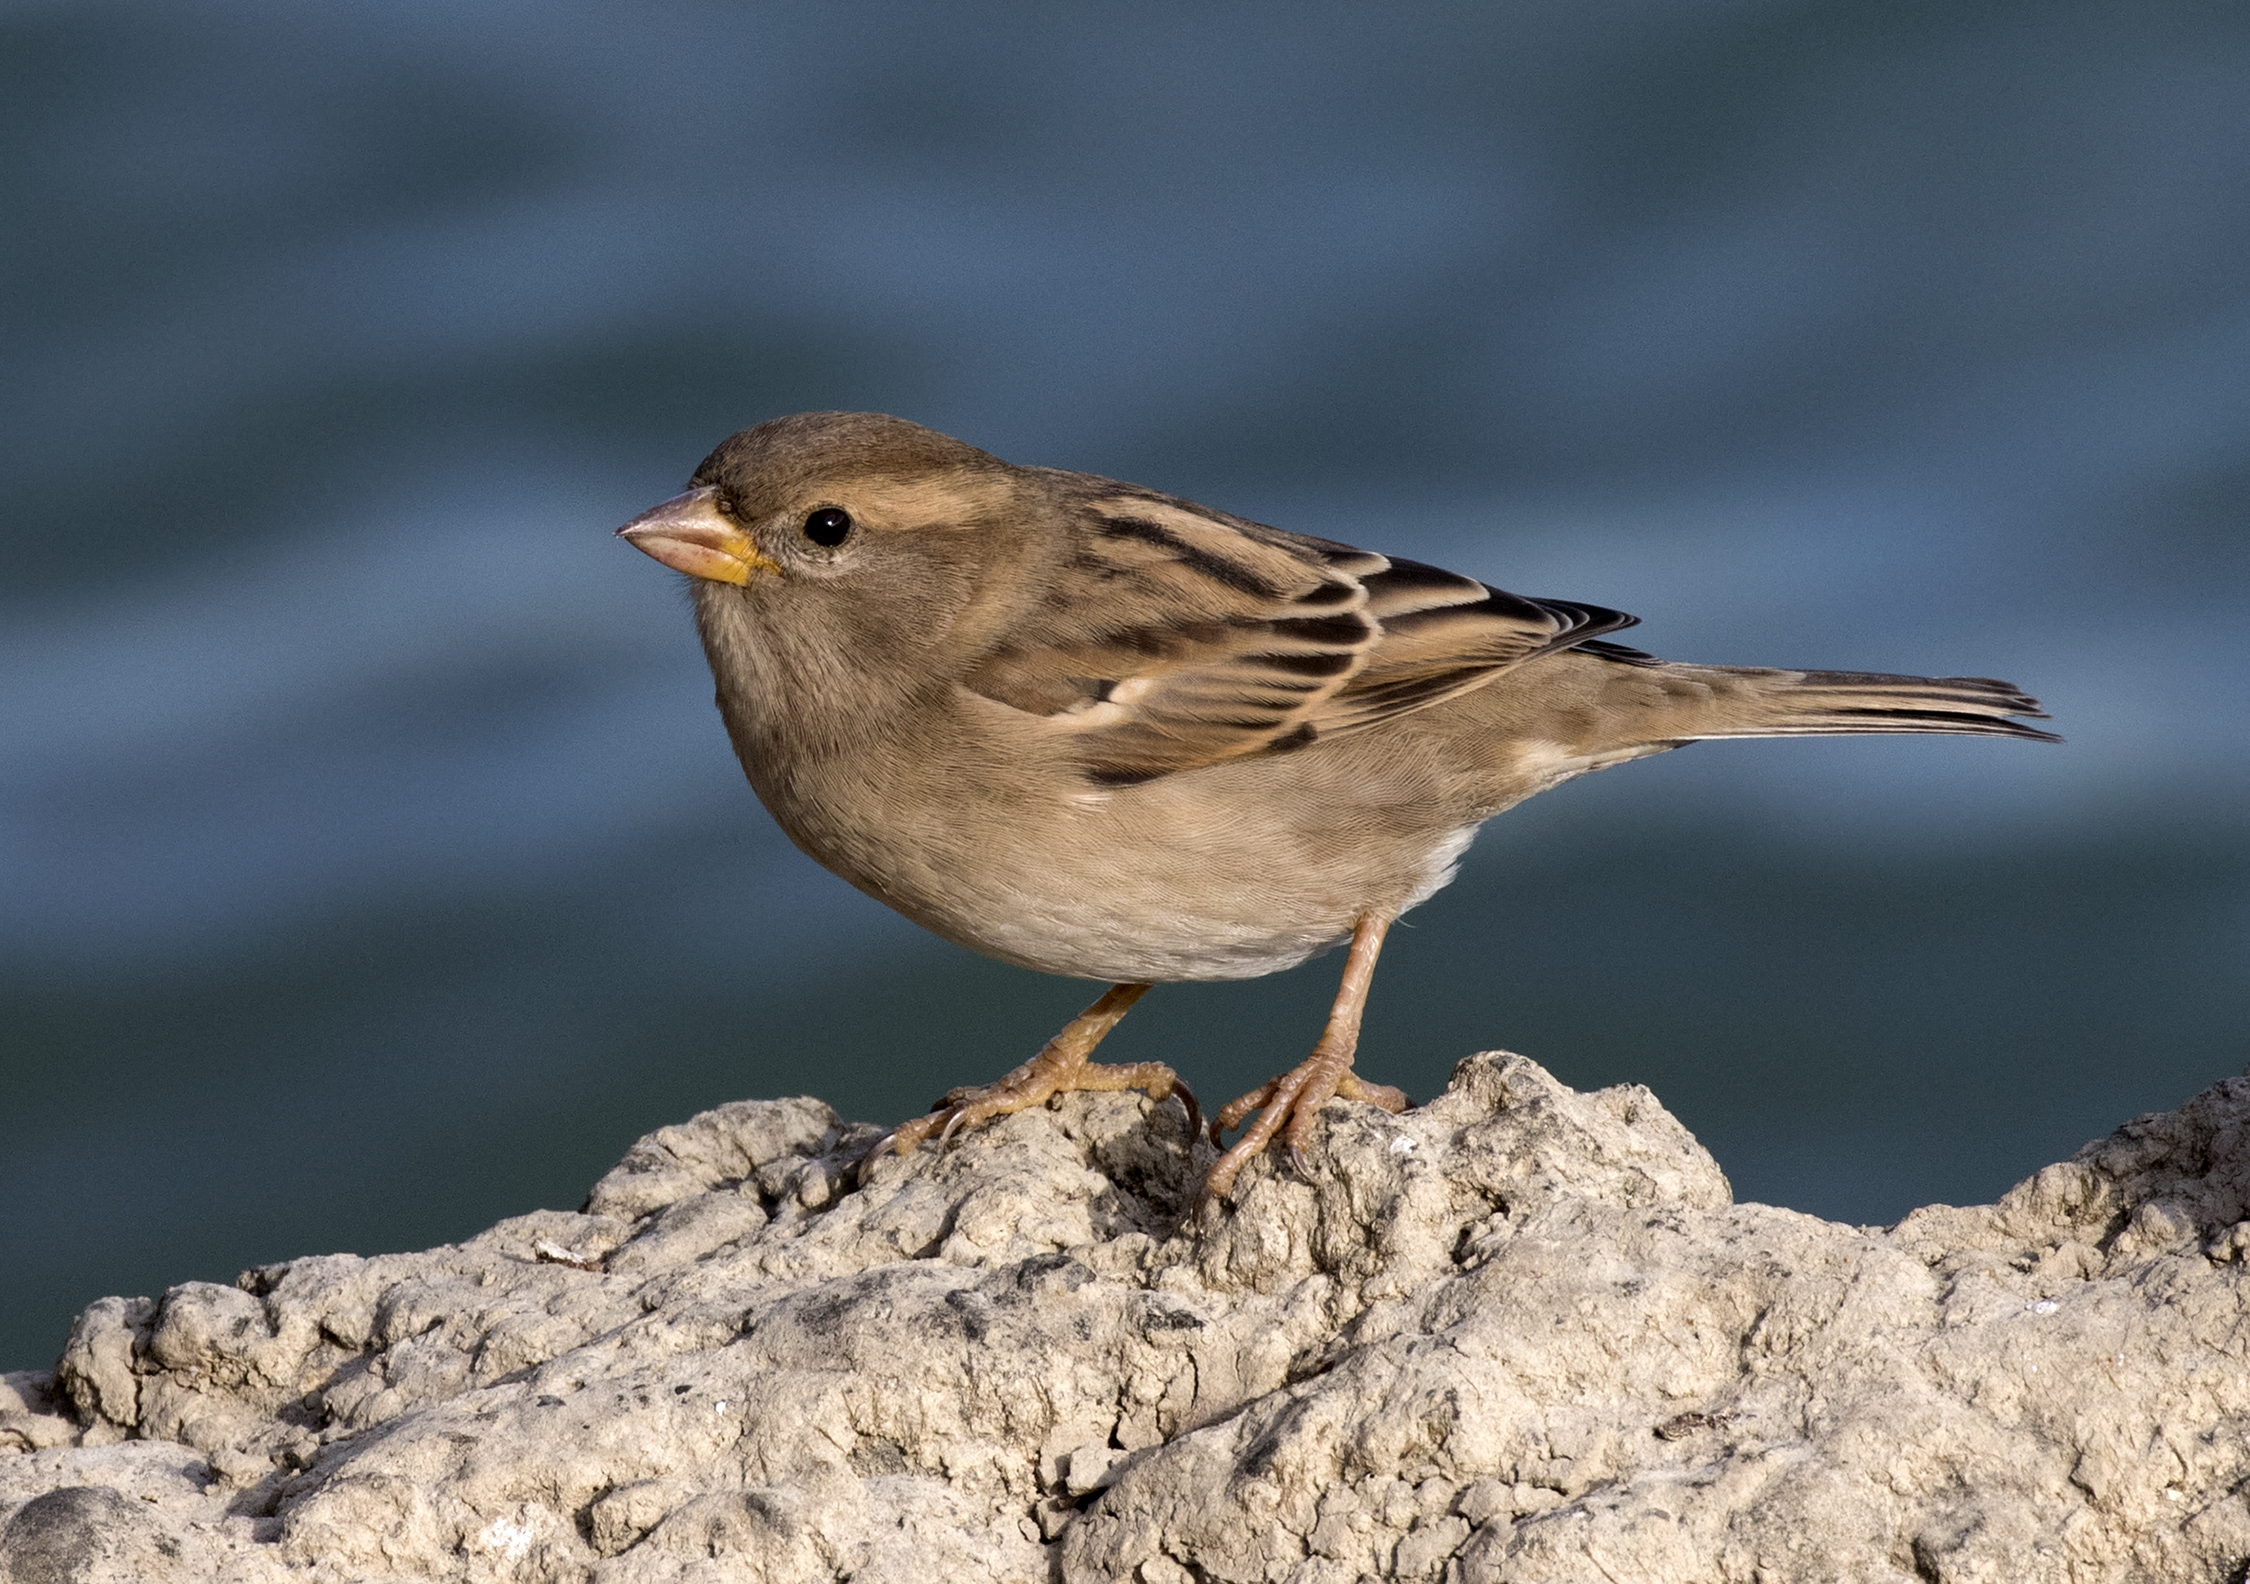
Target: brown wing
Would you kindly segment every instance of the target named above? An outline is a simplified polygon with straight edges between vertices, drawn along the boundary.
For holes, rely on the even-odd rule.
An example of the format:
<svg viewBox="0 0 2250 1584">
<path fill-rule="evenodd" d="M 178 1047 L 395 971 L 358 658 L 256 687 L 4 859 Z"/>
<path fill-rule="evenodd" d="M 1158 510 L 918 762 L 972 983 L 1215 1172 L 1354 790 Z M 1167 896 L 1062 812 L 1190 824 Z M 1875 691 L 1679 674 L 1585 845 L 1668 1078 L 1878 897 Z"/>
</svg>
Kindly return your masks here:
<svg viewBox="0 0 2250 1584">
<path fill-rule="evenodd" d="M 1313 724 L 1323 737 L 1350 732 L 1440 702 L 1483 684 L 1498 672 L 1559 649 L 1569 648 L 1637 623 L 1636 617 L 1601 607 L 1518 596 L 1457 574 L 1396 557 L 1383 570 L 1361 578 L 1369 593 L 1368 613 L 1380 622 L 1384 634 L 1365 666 L 1317 712 Z"/>
<path fill-rule="evenodd" d="M 1090 780 L 1116 786 L 1263 752 L 1284 751 L 1440 702 L 1527 658 L 1631 623 L 1632 618 L 1591 608 L 1525 600 L 1442 570 L 1224 516 L 1166 497 L 1126 493 L 1090 501 L 1080 542 L 1054 593 L 963 680 L 974 692 L 1046 719 L 1075 738 Z"/>
</svg>

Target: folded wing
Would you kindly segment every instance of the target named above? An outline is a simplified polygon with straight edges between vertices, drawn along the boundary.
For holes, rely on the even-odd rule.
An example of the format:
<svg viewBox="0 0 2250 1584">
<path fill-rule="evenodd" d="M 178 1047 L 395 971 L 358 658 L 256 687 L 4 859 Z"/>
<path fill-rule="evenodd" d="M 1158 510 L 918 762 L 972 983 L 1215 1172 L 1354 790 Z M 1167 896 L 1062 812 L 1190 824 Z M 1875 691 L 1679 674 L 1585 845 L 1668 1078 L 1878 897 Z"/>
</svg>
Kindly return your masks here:
<svg viewBox="0 0 2250 1584">
<path fill-rule="evenodd" d="M 1042 718 L 1072 739 L 1092 782 L 1119 785 L 1354 732 L 1466 692 L 1507 667 L 1633 624 L 1634 618 L 1596 607 L 1521 598 L 1443 570 L 1210 512 L 1170 498 L 1126 492 L 1091 501 L 1074 554 L 1052 593 L 964 679 L 972 691 Z"/>
</svg>

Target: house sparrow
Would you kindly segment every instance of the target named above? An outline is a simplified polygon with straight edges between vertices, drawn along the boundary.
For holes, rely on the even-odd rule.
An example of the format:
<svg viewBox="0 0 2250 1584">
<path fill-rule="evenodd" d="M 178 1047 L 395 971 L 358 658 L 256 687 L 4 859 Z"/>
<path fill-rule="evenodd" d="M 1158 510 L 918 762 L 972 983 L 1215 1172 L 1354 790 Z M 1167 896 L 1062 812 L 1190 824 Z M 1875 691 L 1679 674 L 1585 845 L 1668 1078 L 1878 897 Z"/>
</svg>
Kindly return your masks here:
<svg viewBox="0 0 2250 1584">
<path fill-rule="evenodd" d="M 1218 1112 L 1210 1136 L 1258 1119 L 1214 1164 L 1207 1192 L 1218 1196 L 1281 1129 L 1299 1169 L 1317 1108 L 1337 1095 L 1401 1111 L 1407 1097 L 1351 1071 L 1362 1009 L 1386 928 L 1446 884 L 1482 821 L 1568 778 L 1712 737 L 1948 732 L 2058 741 L 2008 716 L 2044 716 L 2007 682 L 1674 664 L 1604 640 L 1636 619 L 1595 605 L 1521 597 L 1435 567 L 1265 526 L 1159 492 L 1087 474 L 1013 465 L 943 434 L 882 414 L 812 413 L 777 419 L 729 438 L 701 464 L 688 490 L 617 530 L 633 546 L 687 575 L 721 713 L 751 785 L 794 843 L 833 872 L 947 939 L 1037 970 L 1115 983 L 1032 1060 L 992 1085 L 957 1090 L 878 1144 L 906 1153 L 927 1137 L 1040 1103 L 1059 1090 L 1138 1088 L 1201 1112 L 1169 1067 L 1093 1065 L 1092 1049 L 1154 982 L 1264 976 L 1348 938 L 1350 949 L 1327 1028 L 1307 1061 Z"/>
</svg>

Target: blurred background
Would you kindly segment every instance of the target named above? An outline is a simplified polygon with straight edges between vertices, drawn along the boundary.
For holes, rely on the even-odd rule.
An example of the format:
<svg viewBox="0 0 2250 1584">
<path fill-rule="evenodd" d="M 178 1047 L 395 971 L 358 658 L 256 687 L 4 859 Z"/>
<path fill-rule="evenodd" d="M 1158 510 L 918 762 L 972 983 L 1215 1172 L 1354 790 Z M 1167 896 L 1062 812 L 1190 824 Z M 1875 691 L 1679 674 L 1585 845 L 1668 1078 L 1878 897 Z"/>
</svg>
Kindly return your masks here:
<svg viewBox="0 0 2250 1584">
<path fill-rule="evenodd" d="M 1264 520 L 1643 615 L 1630 641 L 1679 659 L 2008 677 L 2046 700 L 2067 747 L 1950 739 L 1711 744 L 1566 787 L 1493 824 L 1456 883 L 1391 936 L 1360 1065 L 1427 1098 L 1469 1051 L 1520 1049 L 1579 1087 L 1645 1082 L 1715 1151 L 1741 1196 L 1874 1223 L 1928 1200 L 1981 1201 L 2117 1123 L 2241 1070 L 2249 1035 L 2250 8 L 2178 5 L 1588 0 L 1481 7 L 565 4 L 14 4 L 0 8 L 0 1367 L 47 1364 L 83 1303 L 309 1252 L 425 1247 L 536 1206 L 569 1207 L 639 1133 L 730 1098 L 818 1092 L 852 1116 L 892 1121 L 1021 1061 L 1096 989 L 998 966 L 926 936 L 796 855 L 747 792 L 715 714 L 679 579 L 610 539 L 732 430 L 796 409 L 869 407 L 916 418 L 1009 458 L 1118 475 Z M 1174 1062 L 1213 1105 L 1300 1058 L 1320 1028 L 1339 958 L 1265 981 L 1160 990 L 1109 1049 Z"/>
</svg>

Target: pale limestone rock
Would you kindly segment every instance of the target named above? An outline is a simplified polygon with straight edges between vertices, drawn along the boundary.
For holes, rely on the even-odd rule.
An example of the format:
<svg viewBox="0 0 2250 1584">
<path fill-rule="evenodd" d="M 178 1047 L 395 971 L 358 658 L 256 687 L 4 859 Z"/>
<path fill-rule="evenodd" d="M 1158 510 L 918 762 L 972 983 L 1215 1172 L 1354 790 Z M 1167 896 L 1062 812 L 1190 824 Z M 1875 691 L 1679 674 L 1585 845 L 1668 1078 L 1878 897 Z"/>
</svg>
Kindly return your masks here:
<svg viewBox="0 0 2250 1584">
<path fill-rule="evenodd" d="M 2044 1169 L 1991 1207 L 1927 1207 L 1885 1232 L 1732 1201 L 1718 1166 L 1644 1089 L 1575 1094 L 1520 1057 L 1465 1061 L 1445 1096 L 1399 1118 L 1339 1102 L 1324 1115 L 1312 1182 L 1260 1161 L 1225 1209 L 1193 1205 L 1209 1146 L 1185 1140 L 1180 1112 L 1126 1095 L 1077 1095 L 852 1178 L 848 1164 L 873 1137 L 811 1100 L 733 1103 L 642 1139 L 575 1214 L 542 1211 L 426 1254 L 306 1258 L 148 1299 L 102 1299 L 80 1316 L 54 1374 L 0 1376 L 0 1581 L 298 1581 L 1135 1580 L 1730 1581 L 2231 1580 L 2250 1551 L 2250 1079 L 2231 1080 Z"/>
</svg>

